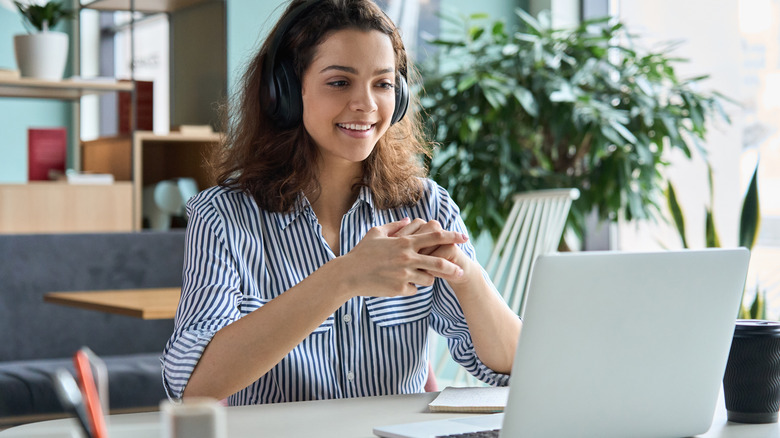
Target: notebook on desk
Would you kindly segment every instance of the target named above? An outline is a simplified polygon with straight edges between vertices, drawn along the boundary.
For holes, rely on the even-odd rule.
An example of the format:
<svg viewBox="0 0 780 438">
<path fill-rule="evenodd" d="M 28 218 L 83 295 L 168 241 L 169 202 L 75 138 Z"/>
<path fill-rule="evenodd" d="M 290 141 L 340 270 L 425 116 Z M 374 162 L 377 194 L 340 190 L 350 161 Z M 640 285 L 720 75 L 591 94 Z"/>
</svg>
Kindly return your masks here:
<svg viewBox="0 0 780 438">
<path fill-rule="evenodd" d="M 536 262 L 532 274 L 524 323 L 513 366 L 507 405 L 503 414 L 374 427 L 374 435 L 391 438 L 421 438 L 501 428 L 500 437 L 669 437 L 692 436 L 706 432 L 712 422 L 748 267 L 749 253 L 746 249 L 707 249 L 645 253 L 607 252 L 582 252 L 541 256 Z"/>
</svg>

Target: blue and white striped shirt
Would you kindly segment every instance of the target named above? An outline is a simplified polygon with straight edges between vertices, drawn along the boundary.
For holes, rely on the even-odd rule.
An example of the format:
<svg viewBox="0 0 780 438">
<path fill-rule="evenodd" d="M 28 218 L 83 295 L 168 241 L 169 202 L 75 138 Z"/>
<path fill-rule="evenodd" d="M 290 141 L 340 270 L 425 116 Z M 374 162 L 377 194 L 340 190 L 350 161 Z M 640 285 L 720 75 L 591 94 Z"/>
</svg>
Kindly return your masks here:
<svg viewBox="0 0 780 438">
<path fill-rule="evenodd" d="M 201 192 L 188 203 L 189 224 L 187 232 L 182 295 L 175 319 L 175 328 L 162 357 L 164 385 L 170 397 L 179 399 L 194 368 L 206 346 L 217 331 L 282 294 L 336 256 L 322 237 L 320 225 L 307 199 L 303 195 L 290 213 L 273 213 L 259 209 L 252 198 L 237 190 L 214 187 Z M 460 306 L 448 283 L 438 278 L 432 287 L 419 287 L 415 296 L 389 298 L 361 296 L 350 299 L 260 379 L 228 398 L 229 405 L 239 405 L 422 392 L 427 376 L 429 327 L 445 337 L 454 359 L 479 379 L 493 385 L 506 385 L 509 376 L 493 372 L 478 359 Z M 415 206 L 381 210 L 375 208 L 370 189 L 362 188 L 355 203 L 342 219 L 340 234 L 341 253 L 346 254 L 360 241 L 370 228 L 407 217 L 439 221 L 444 229 L 466 232 L 457 207 L 446 191 L 431 180 L 425 180 L 424 196 Z M 469 257 L 474 258 L 474 248 L 468 243 L 460 246 Z"/>
</svg>

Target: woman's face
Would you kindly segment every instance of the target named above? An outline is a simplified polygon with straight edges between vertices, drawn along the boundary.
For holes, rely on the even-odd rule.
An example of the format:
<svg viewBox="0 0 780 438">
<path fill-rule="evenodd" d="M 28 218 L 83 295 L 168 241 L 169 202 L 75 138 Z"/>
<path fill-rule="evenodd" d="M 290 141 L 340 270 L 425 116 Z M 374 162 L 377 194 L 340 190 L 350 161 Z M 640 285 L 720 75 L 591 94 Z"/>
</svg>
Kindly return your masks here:
<svg viewBox="0 0 780 438">
<path fill-rule="evenodd" d="M 364 31 L 353 29 L 343 29 L 335 32 L 326 38 L 317 48 L 312 62 L 302 77 L 303 125 L 318 147 L 324 165 L 339 165 L 359 163 L 367 158 L 381 137 L 389 127 L 395 104 L 395 57 L 390 38 L 379 31 Z"/>
</svg>

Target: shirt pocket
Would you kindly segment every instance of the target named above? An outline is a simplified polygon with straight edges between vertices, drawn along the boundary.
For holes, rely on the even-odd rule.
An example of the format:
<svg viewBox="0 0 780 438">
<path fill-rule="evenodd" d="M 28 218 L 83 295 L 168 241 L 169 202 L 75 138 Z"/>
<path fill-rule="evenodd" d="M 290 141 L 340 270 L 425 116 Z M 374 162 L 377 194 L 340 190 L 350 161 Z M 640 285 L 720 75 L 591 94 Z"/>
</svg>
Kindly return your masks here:
<svg viewBox="0 0 780 438">
<path fill-rule="evenodd" d="M 242 317 L 261 307 L 270 301 L 269 299 L 264 299 L 257 297 L 247 297 L 245 296 L 242 301 L 240 308 Z M 326 333 L 334 326 L 334 316 L 331 315 L 313 331 L 312 334 Z"/>
<path fill-rule="evenodd" d="M 366 300 L 367 311 L 372 322 L 381 327 L 388 327 L 406 323 L 416 322 L 428 317 L 431 311 L 433 289 L 432 285 L 427 287 L 418 287 L 418 291 L 415 295 L 398 297 L 371 297 Z"/>
</svg>

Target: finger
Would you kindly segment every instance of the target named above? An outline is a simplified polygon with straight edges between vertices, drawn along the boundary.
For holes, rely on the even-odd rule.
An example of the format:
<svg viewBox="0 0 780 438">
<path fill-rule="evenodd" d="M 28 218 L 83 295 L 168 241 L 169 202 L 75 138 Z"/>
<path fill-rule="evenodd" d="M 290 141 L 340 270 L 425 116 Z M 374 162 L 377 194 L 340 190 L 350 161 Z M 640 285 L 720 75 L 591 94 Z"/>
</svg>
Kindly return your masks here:
<svg viewBox="0 0 780 438">
<path fill-rule="evenodd" d="M 417 234 L 407 237 L 412 240 L 412 243 L 417 253 L 424 248 L 437 247 L 442 245 L 455 244 L 461 244 L 468 241 L 468 236 L 461 233 L 450 231 L 437 231 L 426 233 Z"/>
<path fill-rule="evenodd" d="M 419 234 L 426 232 L 433 232 L 442 231 L 443 229 L 439 222 L 435 220 L 430 220 L 418 229 L 416 233 Z M 429 255 L 438 250 L 439 246 L 431 246 L 433 247 L 422 248 L 417 252 L 424 255 Z"/>
<path fill-rule="evenodd" d="M 441 246 L 433 246 L 431 247 L 423 248 L 418 251 L 419 254 L 424 255 L 430 255 L 437 251 L 440 247 Z"/>
<path fill-rule="evenodd" d="M 399 237 L 411 235 L 415 234 L 422 230 L 426 223 L 424 220 L 418 218 L 411 221 L 410 223 L 394 233 L 389 235 L 389 237 Z"/>
<path fill-rule="evenodd" d="M 426 271 L 422 270 L 417 270 L 408 276 L 409 285 L 415 286 L 415 294 L 417 286 L 427 287 L 433 285 L 436 277 L 430 273 Z"/>
<path fill-rule="evenodd" d="M 417 264 L 419 270 L 434 277 L 445 278 L 458 278 L 463 275 L 463 269 L 456 264 L 446 259 L 441 257 L 420 255 L 419 261 Z"/>
<path fill-rule="evenodd" d="M 393 235 L 408 225 L 410 221 L 410 217 L 406 217 L 397 221 L 391 222 L 378 226 L 373 228 L 377 230 L 384 236 L 389 236 Z"/>
<path fill-rule="evenodd" d="M 426 228 L 430 230 L 431 231 L 439 231 L 443 230 L 443 228 L 440 223 L 436 220 L 431 220 L 426 223 Z"/>
<path fill-rule="evenodd" d="M 423 255 L 430 255 L 430 256 L 444 258 L 453 262 L 455 262 L 454 258 L 453 258 L 458 250 L 457 246 L 453 244 L 447 245 L 440 245 L 436 247 L 434 251 L 432 251 L 428 254 Z M 423 249 L 418 253 L 423 254 Z"/>
</svg>

